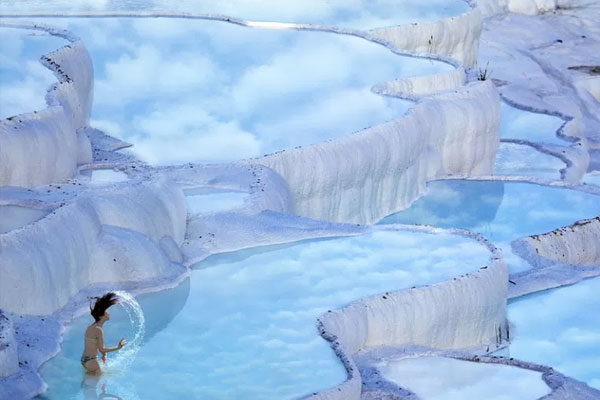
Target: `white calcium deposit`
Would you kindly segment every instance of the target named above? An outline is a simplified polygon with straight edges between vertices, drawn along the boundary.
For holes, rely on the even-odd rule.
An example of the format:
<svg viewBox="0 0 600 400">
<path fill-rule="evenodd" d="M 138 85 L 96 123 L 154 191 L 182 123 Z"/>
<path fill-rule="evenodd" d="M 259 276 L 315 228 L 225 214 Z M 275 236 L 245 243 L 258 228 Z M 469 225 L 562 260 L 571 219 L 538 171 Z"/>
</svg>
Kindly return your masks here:
<svg viewBox="0 0 600 400">
<path fill-rule="evenodd" d="M 19 368 L 18 361 L 17 344 L 14 337 L 14 328 L 11 320 L 0 310 L 0 378 L 9 376 L 17 372 Z"/>
<path fill-rule="evenodd" d="M 537 254 L 542 257 L 562 263 L 575 265 L 594 266 L 600 266 L 600 216 L 595 218 L 576 222 L 572 225 L 565 227 L 543 234 L 527 237 L 521 240 Z"/>
<path fill-rule="evenodd" d="M 93 70 L 90 56 L 81 41 L 73 40 L 71 43 L 42 57 L 44 65 L 54 72 L 58 82 L 51 87 L 46 96 L 47 108 L 16 116 L 0 121 L 0 186 L 10 185 L 30 187 L 57 181 L 71 177 L 77 172 L 77 166 L 92 161 L 90 141 L 81 130 L 88 124 L 93 94 Z"/>
<path fill-rule="evenodd" d="M 368 31 L 370 35 L 400 50 L 409 52 L 418 55 L 434 55 L 454 59 L 466 67 L 471 67 L 476 65 L 482 20 L 482 14 L 477 7 L 463 14 L 430 23 L 415 23 L 404 25 L 372 29 Z"/>
<path fill-rule="evenodd" d="M 372 90 L 376 93 L 383 95 L 411 99 L 416 100 L 424 96 L 434 94 L 443 91 L 458 89 L 466 83 L 466 78 L 464 68 L 457 68 L 450 72 L 424 76 L 420 76 L 394 80 L 385 82 L 374 86 Z"/>
<path fill-rule="evenodd" d="M 288 184 L 293 195 L 294 213 L 311 218 L 339 222 L 372 223 L 390 214 L 405 208 L 424 191 L 426 182 L 439 177 L 453 175 L 491 175 L 498 143 L 500 112 L 499 97 L 492 83 L 488 81 L 468 85 L 457 90 L 426 98 L 420 102 L 404 116 L 396 120 L 372 127 L 343 138 L 311 146 L 283 151 L 249 162 L 266 166 L 279 173 Z"/>
<path fill-rule="evenodd" d="M 499 331 L 502 339 L 507 332 L 506 306 L 508 271 L 502 260 L 494 259 L 491 264 L 472 274 L 468 274 L 443 283 L 384 294 L 357 301 L 343 308 L 326 313 L 319 318 L 322 325 L 322 336 L 333 342 L 334 350 L 343 357 L 350 357 L 363 349 L 381 346 L 402 346 L 417 345 L 442 349 L 462 349 L 483 345 L 499 344 Z M 343 384 L 331 390 L 314 395 L 311 399 L 328 400 L 360 400 L 362 382 L 354 361 L 350 360 L 347 365 L 349 372 L 349 379 Z"/>
<path fill-rule="evenodd" d="M 73 189 L 64 199 L 36 205 L 50 213 L 37 220 L 29 220 L 0 234 L 0 309 L 9 313 L 42 315 L 61 313 L 64 322 L 93 285 L 144 282 L 157 288 L 176 267 L 216 252 L 314 237 L 357 234 L 365 229 L 354 224 L 369 224 L 407 207 L 424 192 L 426 181 L 450 177 L 466 178 L 491 175 L 499 143 L 500 96 L 523 109 L 559 116 L 567 122 L 559 133 L 574 140 L 572 147 L 543 148 L 547 152 L 564 154 L 568 169 L 561 178 L 575 183 L 593 162 L 587 150 L 599 147 L 596 87 L 564 72 L 568 65 L 580 62 L 582 56 L 555 43 L 557 33 L 587 57 L 596 57 L 583 32 L 599 30 L 592 24 L 571 25 L 548 13 L 534 17 L 506 12 L 538 14 L 577 3 L 551 0 L 479 0 L 470 12 L 433 23 L 421 23 L 363 31 L 293 24 L 293 29 L 316 29 L 359 36 L 388 46 L 393 51 L 442 59 L 457 66 L 453 72 L 380 83 L 372 89 L 379 94 L 417 99 L 415 106 L 403 117 L 327 142 L 280 152 L 226 166 L 189 165 L 154 169 L 136 161 L 137 170 L 121 165 L 132 179 L 105 187 Z M 348 379 L 337 387 L 309 396 L 314 399 L 359 400 L 362 392 L 362 379 L 353 357 L 366 348 L 416 345 L 456 351 L 497 343 L 507 333 L 506 310 L 508 271 L 500 257 L 476 272 L 434 285 L 387 293 L 358 301 L 320 316 L 319 329 L 348 370 Z M 96 148 L 112 162 L 93 163 L 88 124 L 93 93 L 93 66 L 82 42 L 64 32 L 70 44 L 44 57 L 44 64 L 54 72 L 59 82 L 48 91 L 46 109 L 0 121 L 0 197 L 11 194 L 9 186 L 34 187 L 74 177 L 79 166 L 116 168 L 133 157 L 111 151 L 117 149 Z M 543 257 L 573 264 L 598 266 L 600 223 L 592 219 L 527 241 Z M 188 218 L 183 190 L 201 187 L 242 191 L 250 195 L 241 210 Z M 0 314 L 0 380 L 21 370 L 12 323 Z M 252 27 L 252 23 L 231 17 L 161 12 L 89 13 L 74 16 L 161 17 L 218 19 Z M 30 397 L 44 390 L 37 376 L 30 381 L 11 384 L 8 392 Z M 38 364 L 50 356 L 59 339 L 52 338 L 36 351 Z M 477 82 L 473 66 L 490 61 L 490 79 Z M 575 383 L 553 389 L 573 399 L 580 387 Z M 33 199 L 18 198 L 2 205 L 27 206 Z M 47 317 L 58 325 L 59 318 Z"/>
<path fill-rule="evenodd" d="M 181 189 L 165 180 L 129 186 L 117 191 L 97 192 L 82 195 L 73 202 L 58 208 L 37 222 L 0 235 L 0 247 L 2 254 L 0 261 L 0 309 L 20 314 L 50 314 L 66 304 L 71 296 L 93 283 L 135 281 L 163 276 L 169 268 L 171 262 L 159 243 L 164 237 L 170 237 L 178 244 L 182 243 L 185 232 L 185 201 Z M 22 293 L 35 293 L 35 296 L 23 296 Z"/>
</svg>

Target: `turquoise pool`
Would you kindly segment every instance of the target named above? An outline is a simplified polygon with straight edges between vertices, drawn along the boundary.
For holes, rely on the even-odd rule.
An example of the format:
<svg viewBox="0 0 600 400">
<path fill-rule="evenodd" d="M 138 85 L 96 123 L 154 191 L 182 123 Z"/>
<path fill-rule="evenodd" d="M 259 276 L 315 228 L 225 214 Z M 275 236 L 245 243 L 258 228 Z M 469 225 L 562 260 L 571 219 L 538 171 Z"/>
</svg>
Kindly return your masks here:
<svg viewBox="0 0 600 400">
<path fill-rule="evenodd" d="M 108 371 L 98 384 L 98 394 L 105 383 L 107 392 L 128 399 L 200 398 L 221 399 L 293 399 L 343 382 L 347 376 L 343 367 L 316 329 L 316 318 L 322 313 L 362 297 L 382 292 L 437 282 L 477 269 L 489 261 L 490 252 L 477 242 L 457 236 L 382 230 L 361 236 L 305 241 L 287 245 L 266 247 L 213 256 L 196 265 L 190 280 L 176 289 L 139 297 L 147 322 L 146 339 L 130 369 Z M 50 388 L 42 399 L 83 399 L 83 375 L 79 360 L 82 350 L 82 335 L 91 318 L 87 315 L 73 320 L 65 333 L 62 351 L 40 369 Z M 117 305 L 107 326 L 105 335 L 109 344 L 132 335 L 132 329 Z"/>
<path fill-rule="evenodd" d="M 430 182 L 426 194 L 413 203 L 408 209 L 384 218 L 379 224 L 401 223 L 406 224 L 426 224 L 448 228 L 452 227 L 472 230 L 482 234 L 502 249 L 511 272 L 518 272 L 530 268 L 529 264 L 511 252 L 510 242 L 521 237 L 550 231 L 558 227 L 569 225 L 575 221 L 600 215 L 600 196 L 562 188 L 526 183 L 491 181 L 446 180 Z"/>
<path fill-rule="evenodd" d="M 509 348 L 510 356 L 551 366 L 567 376 L 580 380 L 595 388 L 600 390 L 600 312 L 600 295 L 600 278 L 594 278 L 573 285 L 527 296 L 510 301 L 508 307 L 508 318 L 514 326 L 512 343 Z"/>
</svg>

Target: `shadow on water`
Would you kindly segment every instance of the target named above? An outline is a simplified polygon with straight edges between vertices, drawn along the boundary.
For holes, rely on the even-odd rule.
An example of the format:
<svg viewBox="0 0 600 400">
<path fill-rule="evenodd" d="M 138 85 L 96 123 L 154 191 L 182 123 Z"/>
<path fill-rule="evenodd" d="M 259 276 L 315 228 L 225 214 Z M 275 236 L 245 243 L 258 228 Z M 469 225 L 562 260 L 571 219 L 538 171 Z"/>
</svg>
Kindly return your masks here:
<svg viewBox="0 0 600 400">
<path fill-rule="evenodd" d="M 407 224 L 424 224 L 447 228 L 456 228 L 469 229 L 477 226 L 481 226 L 494 220 L 504 196 L 504 182 L 496 181 L 470 181 L 457 180 L 453 181 L 434 181 L 429 183 L 427 193 L 412 204 L 408 209 L 382 219 L 378 224 L 390 224 L 394 223 Z"/>
</svg>

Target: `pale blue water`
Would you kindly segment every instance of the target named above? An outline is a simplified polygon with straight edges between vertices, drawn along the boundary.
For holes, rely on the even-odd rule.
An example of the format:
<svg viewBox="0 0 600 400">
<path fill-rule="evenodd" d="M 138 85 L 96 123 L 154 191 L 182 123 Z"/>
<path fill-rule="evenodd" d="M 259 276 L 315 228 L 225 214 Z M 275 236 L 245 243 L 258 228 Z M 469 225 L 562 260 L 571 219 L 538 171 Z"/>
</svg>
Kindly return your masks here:
<svg viewBox="0 0 600 400">
<path fill-rule="evenodd" d="M 95 186 L 101 186 L 121 182 L 128 180 L 127 176 L 124 172 L 116 170 L 110 169 L 96 169 L 92 170 L 86 170 L 80 171 L 80 173 L 77 177 L 79 181 Z"/>
<path fill-rule="evenodd" d="M 112 19 L 52 19 L 52 24 L 67 28 L 82 37 L 93 58 L 95 82 L 91 125 L 134 144 L 132 151 L 142 159 L 156 165 L 201 161 L 210 162 L 229 161 L 258 156 L 283 149 L 310 144 L 345 135 L 401 116 L 414 103 L 371 93 L 374 84 L 401 77 L 449 71 L 454 68 L 444 63 L 396 55 L 383 46 L 355 37 L 322 32 L 256 29 L 215 21 L 164 19 Z"/>
<path fill-rule="evenodd" d="M 526 183 L 491 181 L 475 181 L 449 180 L 429 182 L 427 193 L 412 204 L 408 209 L 384 218 L 379 224 L 399 223 L 408 224 L 427 224 L 448 228 L 452 227 L 467 229 L 481 233 L 502 250 L 511 271 L 516 272 L 530 268 L 529 264 L 511 252 L 510 242 L 521 237 L 547 232 L 559 227 L 569 225 L 575 221 L 600 215 L 600 196 L 593 195 L 578 191 Z"/>
<path fill-rule="evenodd" d="M 40 57 L 67 44 L 65 40 L 34 31 L 12 28 L 0 28 L 0 88 L 0 119 L 14 116 L 23 113 L 41 110 L 47 107 L 45 101 L 46 92 L 50 85 L 57 82 L 52 72 L 45 68 L 39 61 Z"/>
<path fill-rule="evenodd" d="M 596 172 L 594 173 L 589 173 L 584 176 L 582 180 L 583 183 L 600 187 L 600 172 Z"/>
<path fill-rule="evenodd" d="M 528 296 L 511 301 L 508 307 L 508 318 L 514 326 L 511 331 L 513 338 L 509 348 L 510 356 L 551 366 L 566 375 L 585 382 L 590 386 L 600 389 L 600 298 L 600 278 L 594 278 L 570 286 Z"/>
<path fill-rule="evenodd" d="M 0 234 L 8 232 L 34 222 L 41 219 L 48 214 L 48 211 L 12 205 L 0 205 Z"/>
<path fill-rule="evenodd" d="M 197 13 L 225 14 L 243 19 L 264 20 L 286 22 L 323 24 L 357 28 L 369 28 L 423 21 L 432 21 L 464 13 L 470 9 L 466 2 L 459 0 L 360 0 L 356 1 L 334 0 L 314 0 L 292 1 L 266 0 L 180 0 L 176 2 L 165 0 L 118 0 L 100 1 L 78 0 L 55 0 L 51 2 L 40 0 L 3 0 L 0 4 L 0 12 L 44 12 L 79 11 L 117 11 L 170 10 Z"/>
<path fill-rule="evenodd" d="M 430 235 L 422 233 L 380 231 L 362 236 L 300 242 L 295 244 L 259 248 L 214 256 L 197 265 L 190 280 L 176 289 L 139 297 L 148 323 L 146 339 L 130 370 L 110 372 L 98 385 L 98 394 L 102 383 L 106 383 L 106 392 L 128 399 L 158 399 L 179 398 L 210 399 L 291 399 L 344 382 L 346 373 L 328 345 L 317 333 L 316 318 L 329 309 L 341 306 L 361 297 L 397 289 L 437 282 L 474 270 L 489 262 L 489 252 L 476 242 L 452 235 Z M 80 383 L 83 377 L 79 360 L 82 349 L 82 334 L 92 318 L 85 316 L 74 320 L 65 334 L 62 352 L 42 366 L 41 373 L 50 386 L 43 398 L 64 400 L 85 398 Z M 128 337 L 131 333 L 116 309 L 107 325 L 105 335 L 108 344 L 113 345 L 122 336 Z"/>
<path fill-rule="evenodd" d="M 550 393 L 550 389 L 542 379 L 541 373 L 510 366 L 478 363 L 440 357 L 419 357 L 396 360 L 385 360 L 380 363 L 379 367 L 386 379 L 410 390 L 424 400 L 463 400 L 467 399 L 506 400 L 535 400 Z"/>
<path fill-rule="evenodd" d="M 186 191 L 186 202 L 188 214 L 200 214 L 211 213 L 239 208 L 243 205 L 245 200 L 248 196 L 249 193 L 241 192 L 206 190 L 193 190 L 191 191 Z"/>
<path fill-rule="evenodd" d="M 557 181 L 561 179 L 560 170 L 565 168 L 566 164 L 557 157 L 543 153 L 530 146 L 512 143 L 501 143 L 497 151 L 493 175 L 502 176 L 517 176 L 542 178 Z"/>
<path fill-rule="evenodd" d="M 560 138 L 556 134 L 559 128 L 563 125 L 564 121 L 560 118 L 544 114 L 530 112 L 521 110 L 502 102 L 501 105 L 501 115 L 500 138 L 521 139 L 533 142 L 543 142 L 556 144 L 564 146 L 568 146 L 570 142 Z"/>
</svg>

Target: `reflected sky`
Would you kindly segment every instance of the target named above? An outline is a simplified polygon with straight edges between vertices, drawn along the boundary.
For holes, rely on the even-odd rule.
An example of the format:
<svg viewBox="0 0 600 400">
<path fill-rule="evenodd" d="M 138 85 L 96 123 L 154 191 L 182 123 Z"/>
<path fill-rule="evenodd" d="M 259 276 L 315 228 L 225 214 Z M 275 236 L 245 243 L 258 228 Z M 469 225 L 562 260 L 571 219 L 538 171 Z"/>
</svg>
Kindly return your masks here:
<svg viewBox="0 0 600 400">
<path fill-rule="evenodd" d="M 107 376 L 105 380 L 108 392 L 130 399 L 198 398 L 202 399 L 291 399 L 344 382 L 346 375 L 343 367 L 316 329 L 316 318 L 322 313 L 368 295 L 418 285 L 434 283 L 474 270 L 488 263 L 490 253 L 475 241 L 451 235 L 430 235 L 422 233 L 382 231 L 355 237 L 306 241 L 295 244 L 259 248 L 214 256 L 197 265 L 192 275 L 189 297 L 182 310 L 141 348 L 132 370 L 121 376 Z M 82 399 L 79 385 L 81 369 L 77 361 L 81 352 L 81 335 L 90 317 L 76 320 L 66 335 L 64 350 L 41 369 L 42 374 L 49 384 L 48 399 Z M 109 343 L 116 342 L 121 335 L 115 317 L 109 323 L 117 328 L 106 334 Z M 147 316 L 162 312 L 139 301 Z M 160 293 L 165 302 L 169 302 L 170 292 Z"/>
<path fill-rule="evenodd" d="M 224 14 L 246 19 L 286 22 L 323 24 L 357 28 L 369 28 L 421 21 L 432 21 L 464 13 L 470 9 L 466 1 L 456 0 L 328 0 L 281 1 L 277 0 L 226 0 L 214 1 L 198 0 L 180 0 L 176 2 L 165 0 L 54 0 L 50 2 L 42 0 L 3 0 L 0 4 L 0 12 L 44 12 L 77 11 L 119 11 L 164 10 L 182 11 L 194 13 L 203 13 Z"/>
<path fill-rule="evenodd" d="M 156 165 L 201 161 L 228 161 L 258 156 L 281 149 L 320 142 L 399 117 L 411 106 L 411 102 L 373 94 L 369 88 L 380 82 L 405 76 L 422 75 L 452 70 L 450 65 L 434 61 L 395 55 L 384 47 L 357 37 L 320 32 L 260 29 L 253 29 L 216 21 L 160 19 L 52 19 L 52 24 L 67 28 L 83 38 L 93 58 L 95 86 L 91 125 L 134 144 L 133 150 L 141 159 Z"/>
<path fill-rule="evenodd" d="M 97 169 L 93 170 L 87 170 L 81 171 L 77 178 L 78 180 L 89 184 L 98 186 L 121 182 L 126 181 L 128 178 L 124 172 L 111 169 Z"/>
<path fill-rule="evenodd" d="M 501 400 L 535 400 L 551 392 L 550 388 L 543 382 L 541 373 L 508 366 L 477 363 L 440 357 L 420 357 L 384 362 L 380 367 L 385 378 L 416 393 L 422 400 L 459 400 L 472 399 Z"/>
<path fill-rule="evenodd" d="M 0 205 L 0 234 L 8 232 L 34 222 L 42 218 L 48 214 L 48 211 L 29 208 L 13 205 Z"/>
<path fill-rule="evenodd" d="M 600 172 L 597 172 L 593 173 L 589 173 L 584 176 L 582 180 L 584 184 L 599 186 L 600 188 Z"/>
<path fill-rule="evenodd" d="M 574 190 L 524 183 L 493 181 L 469 181 L 451 180 L 430 182 L 426 194 L 416 201 L 406 210 L 386 217 L 380 223 L 426 224 L 449 228 L 453 227 L 473 230 L 482 234 L 503 249 L 503 253 L 512 272 L 517 272 L 529 268 L 529 264 L 511 252 L 510 245 L 511 241 L 524 236 L 547 232 L 559 227 L 569 225 L 575 221 L 600 215 L 600 197 Z"/>
<path fill-rule="evenodd" d="M 2 119 L 24 113 L 46 108 L 45 98 L 46 92 L 50 85 L 57 82 L 53 74 L 39 62 L 40 56 L 68 44 L 65 40 L 40 32 L 11 28 L 0 28 L 0 83 L 0 119 Z"/>
<path fill-rule="evenodd" d="M 241 207 L 248 196 L 248 193 L 240 192 L 223 191 L 219 192 L 207 192 L 199 193 L 192 191 L 186 191 L 186 202 L 188 214 L 198 214 L 211 213 L 229 210 Z"/>
<path fill-rule="evenodd" d="M 571 143 L 560 138 L 556 135 L 557 130 L 561 127 L 564 122 L 562 119 L 549 115 L 524 111 L 509 105 L 501 101 L 501 115 L 500 138 L 521 139 L 536 142 L 543 142 L 552 143 L 564 146 L 568 146 Z"/>
<path fill-rule="evenodd" d="M 524 297 L 510 302 L 508 308 L 508 318 L 515 327 L 511 331 L 513 338 L 509 350 L 511 356 L 521 359 L 551 366 L 566 375 L 585 382 L 590 386 L 600 389 L 600 298 L 600 278 L 593 278 L 568 287 L 560 288 Z"/>
<path fill-rule="evenodd" d="M 542 178 L 553 180 L 560 180 L 560 170 L 566 167 L 566 164 L 558 158 L 541 152 L 530 146 L 511 143 L 501 143 L 497 151 L 493 175 L 503 176 L 520 176 Z"/>
</svg>

